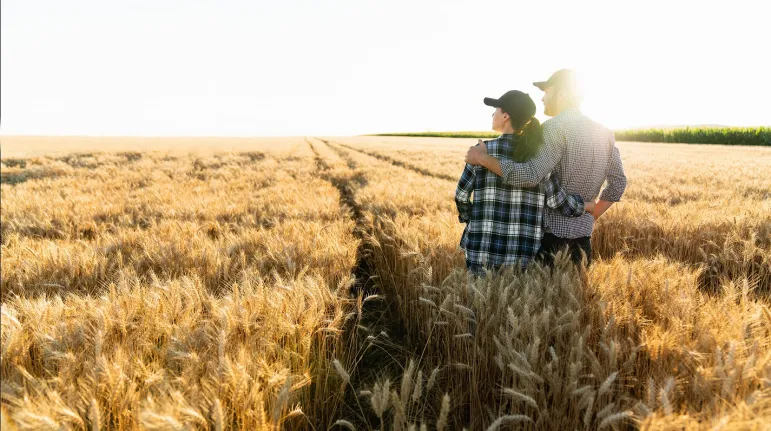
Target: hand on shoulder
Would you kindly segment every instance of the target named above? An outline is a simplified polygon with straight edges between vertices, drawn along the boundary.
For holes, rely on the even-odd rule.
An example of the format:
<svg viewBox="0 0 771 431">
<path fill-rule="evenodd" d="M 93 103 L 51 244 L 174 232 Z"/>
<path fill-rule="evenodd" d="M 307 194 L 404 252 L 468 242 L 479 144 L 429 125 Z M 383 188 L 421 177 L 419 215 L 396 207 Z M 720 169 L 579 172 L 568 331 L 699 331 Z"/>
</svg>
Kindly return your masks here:
<svg viewBox="0 0 771 431">
<path fill-rule="evenodd" d="M 472 165 L 480 166 L 484 157 L 488 155 L 486 144 L 483 140 L 479 139 L 477 145 L 470 147 L 465 157 L 465 162 Z"/>
</svg>

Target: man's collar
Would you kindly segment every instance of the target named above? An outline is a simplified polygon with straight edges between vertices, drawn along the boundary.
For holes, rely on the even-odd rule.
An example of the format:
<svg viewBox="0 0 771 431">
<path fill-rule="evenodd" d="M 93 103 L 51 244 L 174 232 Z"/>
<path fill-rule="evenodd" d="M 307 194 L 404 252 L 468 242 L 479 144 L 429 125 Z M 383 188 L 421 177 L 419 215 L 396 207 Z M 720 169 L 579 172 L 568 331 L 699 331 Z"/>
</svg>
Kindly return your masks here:
<svg viewBox="0 0 771 431">
<path fill-rule="evenodd" d="M 580 108 L 576 107 L 570 107 L 572 108 L 567 108 L 562 111 L 558 116 L 568 113 L 581 113 Z"/>
</svg>

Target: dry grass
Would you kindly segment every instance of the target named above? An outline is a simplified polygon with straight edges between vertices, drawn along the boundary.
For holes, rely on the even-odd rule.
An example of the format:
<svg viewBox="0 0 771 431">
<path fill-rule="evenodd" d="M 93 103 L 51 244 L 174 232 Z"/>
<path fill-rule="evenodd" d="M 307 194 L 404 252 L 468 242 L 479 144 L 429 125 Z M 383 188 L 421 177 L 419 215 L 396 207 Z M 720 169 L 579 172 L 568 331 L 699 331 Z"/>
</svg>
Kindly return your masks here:
<svg viewBox="0 0 771 431">
<path fill-rule="evenodd" d="M 305 429 L 764 429 L 771 420 L 771 182 L 771 149 L 620 143 L 631 184 L 624 200 L 601 219 L 593 243 L 598 261 L 585 273 L 563 263 L 554 273 L 535 267 L 468 281 L 457 245 L 461 231 L 452 200 L 455 182 L 442 178 L 460 174 L 463 152 L 475 141 L 366 137 L 275 141 L 244 152 L 187 153 L 174 151 L 8 156 L 4 144 L 2 174 L 2 429 Z M 350 289 L 353 276 L 372 278 L 365 292 Z M 245 144 L 222 142 L 223 149 Z"/>
</svg>

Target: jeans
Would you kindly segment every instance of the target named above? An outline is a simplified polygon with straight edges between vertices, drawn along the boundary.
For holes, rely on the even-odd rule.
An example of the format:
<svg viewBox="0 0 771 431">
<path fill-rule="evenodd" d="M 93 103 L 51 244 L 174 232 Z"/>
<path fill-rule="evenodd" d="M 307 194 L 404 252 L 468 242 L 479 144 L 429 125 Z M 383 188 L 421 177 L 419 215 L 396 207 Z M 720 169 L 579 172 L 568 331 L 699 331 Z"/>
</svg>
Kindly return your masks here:
<svg viewBox="0 0 771 431">
<path fill-rule="evenodd" d="M 581 264 L 582 260 L 582 255 L 586 255 L 586 266 L 588 267 L 591 263 L 591 236 L 572 239 L 558 237 L 550 233 L 545 233 L 542 239 L 540 248 L 535 259 L 549 266 L 553 266 L 555 253 L 567 248 L 573 263 L 577 264 Z"/>
</svg>

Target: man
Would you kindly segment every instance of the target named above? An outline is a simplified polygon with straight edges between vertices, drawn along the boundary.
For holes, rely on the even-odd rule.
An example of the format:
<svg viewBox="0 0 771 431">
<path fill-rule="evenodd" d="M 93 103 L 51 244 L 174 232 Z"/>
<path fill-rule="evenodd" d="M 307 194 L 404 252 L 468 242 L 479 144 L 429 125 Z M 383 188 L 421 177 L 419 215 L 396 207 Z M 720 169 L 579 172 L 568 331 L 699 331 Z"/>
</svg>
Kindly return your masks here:
<svg viewBox="0 0 771 431">
<path fill-rule="evenodd" d="M 459 222 L 467 224 L 459 245 L 465 251 L 467 268 L 472 275 L 483 276 L 486 269 L 495 270 L 508 265 L 524 266 L 535 258 L 541 244 L 544 208 L 551 208 L 567 217 L 578 217 L 593 209 L 593 201 L 585 205 L 581 197 L 565 193 L 555 175 L 548 176 L 542 181 L 530 187 L 519 187 L 505 184 L 501 177 L 481 167 L 466 165 L 457 187 L 455 199 L 459 214 Z M 506 93 L 498 99 L 485 98 L 484 103 L 495 108 L 492 120 L 492 129 L 502 133 L 499 138 L 479 143 L 486 146 L 491 154 L 503 161 L 523 162 L 535 156 L 543 143 L 543 137 L 540 123 L 533 116 L 536 110 L 535 103 L 526 93 L 514 90 Z M 473 203 L 470 197 L 473 192 Z"/>
<path fill-rule="evenodd" d="M 527 162 L 520 163 L 496 158 L 488 154 L 484 144 L 473 147 L 467 152 L 466 163 L 484 167 L 502 177 L 506 184 L 521 187 L 530 187 L 540 182 L 554 171 L 560 179 L 566 193 L 579 195 L 587 202 L 593 202 L 599 194 L 600 198 L 592 212 L 575 218 L 567 217 L 550 208 L 546 209 L 544 220 L 544 235 L 538 257 L 548 264 L 552 264 L 553 254 L 567 247 L 574 262 L 580 263 L 585 255 L 587 266 L 591 261 L 591 236 L 595 221 L 615 202 L 619 202 L 627 183 L 618 149 L 612 132 L 584 115 L 579 110 L 581 99 L 575 74 L 572 70 L 563 69 L 554 73 L 547 81 L 533 83 L 544 92 L 543 100 L 546 115 L 554 117 L 543 124 L 544 143 L 538 155 Z M 607 180 L 607 185 L 600 195 L 600 188 Z"/>
</svg>

